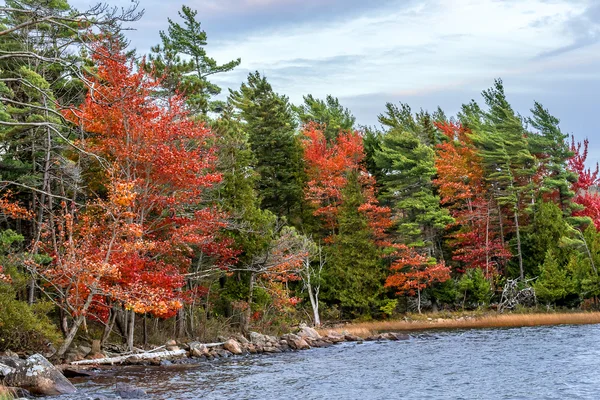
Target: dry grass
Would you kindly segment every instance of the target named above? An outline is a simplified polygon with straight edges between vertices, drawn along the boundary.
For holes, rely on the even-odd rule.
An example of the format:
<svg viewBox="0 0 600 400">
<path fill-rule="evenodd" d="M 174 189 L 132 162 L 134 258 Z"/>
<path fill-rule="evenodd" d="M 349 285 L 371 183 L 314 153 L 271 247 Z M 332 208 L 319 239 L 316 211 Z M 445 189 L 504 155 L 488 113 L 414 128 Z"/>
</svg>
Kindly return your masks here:
<svg viewBox="0 0 600 400">
<path fill-rule="evenodd" d="M 10 389 L 0 384 L 0 400 L 11 400 L 15 398 L 14 396 L 14 392 Z"/>
<path fill-rule="evenodd" d="M 331 329 L 322 329 L 322 335 L 331 330 L 340 332 L 344 331 L 362 337 L 366 337 L 381 332 L 413 331 L 435 329 L 464 329 L 497 328 L 552 325 L 573 324 L 600 324 L 600 312 L 591 312 L 587 313 L 550 313 L 528 314 L 492 314 L 460 317 L 454 318 L 433 318 L 425 316 L 417 320 L 397 320 L 356 323 L 336 326 Z"/>
</svg>

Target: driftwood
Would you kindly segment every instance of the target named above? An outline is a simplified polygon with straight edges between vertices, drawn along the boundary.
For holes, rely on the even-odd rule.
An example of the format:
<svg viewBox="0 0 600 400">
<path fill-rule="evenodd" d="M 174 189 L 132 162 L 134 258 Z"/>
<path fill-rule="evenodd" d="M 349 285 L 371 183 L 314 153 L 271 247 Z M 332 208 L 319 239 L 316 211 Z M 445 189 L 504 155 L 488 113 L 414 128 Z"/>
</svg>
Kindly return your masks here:
<svg viewBox="0 0 600 400">
<path fill-rule="evenodd" d="M 160 358 L 166 358 L 186 355 L 187 354 L 186 350 L 181 349 L 179 350 L 159 352 L 149 352 L 137 354 L 133 354 L 111 357 L 97 359 L 83 360 L 71 362 L 72 365 L 83 365 L 106 364 L 117 364 L 125 362 L 129 360 L 139 360 Z"/>
<path fill-rule="evenodd" d="M 537 301 L 534 288 L 530 284 L 531 281 L 535 280 L 535 278 L 522 281 L 522 282 L 518 279 L 510 280 L 509 278 L 504 286 L 500 303 L 498 309 L 500 313 L 507 309 L 510 310 L 514 309 L 517 305 L 528 306 L 530 307 L 535 305 Z"/>
</svg>

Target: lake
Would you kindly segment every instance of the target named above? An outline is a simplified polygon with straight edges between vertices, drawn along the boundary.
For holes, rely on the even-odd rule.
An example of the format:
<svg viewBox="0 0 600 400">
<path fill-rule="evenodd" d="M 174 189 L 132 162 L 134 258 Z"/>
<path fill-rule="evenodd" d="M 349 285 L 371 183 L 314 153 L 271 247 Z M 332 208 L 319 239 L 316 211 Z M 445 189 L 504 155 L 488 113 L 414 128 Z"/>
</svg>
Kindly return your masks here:
<svg viewBox="0 0 600 400">
<path fill-rule="evenodd" d="M 357 399 L 361 400 L 396 399 L 600 399 L 600 325 L 579 325 L 572 326 L 538 327 L 435 332 L 415 334 L 411 340 L 378 342 L 346 343 L 326 348 L 280 354 L 240 357 L 211 362 L 205 361 L 193 366 L 147 367 L 126 367 L 113 371 L 100 373 L 75 384 L 84 395 L 104 394 L 110 398 L 115 382 L 127 382 L 144 389 L 152 399 L 300 399 Z M 81 394 L 72 398 L 82 399 Z"/>
</svg>

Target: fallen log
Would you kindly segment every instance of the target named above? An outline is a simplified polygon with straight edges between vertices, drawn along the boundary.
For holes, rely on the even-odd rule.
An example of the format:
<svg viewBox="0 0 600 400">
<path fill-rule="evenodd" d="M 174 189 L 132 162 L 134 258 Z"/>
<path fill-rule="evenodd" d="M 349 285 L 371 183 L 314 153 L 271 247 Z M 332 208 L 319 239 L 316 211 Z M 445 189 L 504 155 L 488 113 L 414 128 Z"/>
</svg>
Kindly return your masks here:
<svg viewBox="0 0 600 400">
<path fill-rule="evenodd" d="M 69 364 L 76 365 L 115 364 L 119 364 L 125 362 L 129 360 L 136 360 L 153 359 L 157 358 L 159 359 L 186 355 L 186 350 L 180 349 L 180 350 L 157 352 L 149 352 L 138 354 L 132 354 L 113 357 L 86 360 L 74 361 Z"/>
</svg>

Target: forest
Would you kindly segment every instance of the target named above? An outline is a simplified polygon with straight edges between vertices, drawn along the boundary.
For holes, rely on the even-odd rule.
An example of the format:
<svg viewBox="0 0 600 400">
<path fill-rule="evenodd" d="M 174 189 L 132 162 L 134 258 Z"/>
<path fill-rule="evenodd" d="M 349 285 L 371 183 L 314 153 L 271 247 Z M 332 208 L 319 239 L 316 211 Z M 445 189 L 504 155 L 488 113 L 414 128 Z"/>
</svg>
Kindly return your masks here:
<svg viewBox="0 0 600 400">
<path fill-rule="evenodd" d="M 239 88 L 226 93 L 210 79 L 235 69 L 243 60 L 237 59 L 221 64 L 207 54 L 208 39 L 195 10 L 184 6 L 149 54 L 139 54 L 129 46 L 125 27 L 143 17 L 136 2 L 128 10 L 101 3 L 85 11 L 74 10 L 66 0 L 6 0 L 0 11 L 0 351 L 46 348 L 51 342 L 60 359 L 81 334 L 105 342 L 120 341 L 129 347 L 174 337 L 210 339 L 228 331 L 283 331 L 302 321 L 318 326 L 329 321 L 387 319 L 411 312 L 533 307 L 540 309 L 597 309 L 600 292 L 600 203 L 598 166 L 589 169 L 587 140 L 579 144 L 560 128 L 559 119 L 534 100 L 526 117 L 512 108 L 500 78 L 482 93 L 483 103 L 465 100 L 456 116 L 447 116 L 442 109 L 415 111 L 403 102 L 382 104 L 378 127 L 359 126 L 353 114 L 333 95 L 320 99 L 307 93 L 301 104 L 292 104 L 286 95 L 276 92 L 264 74 L 253 72 Z M 507 287 L 517 294 L 508 300 Z"/>
</svg>

